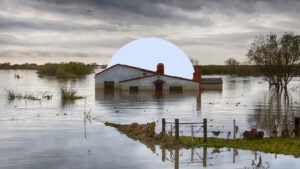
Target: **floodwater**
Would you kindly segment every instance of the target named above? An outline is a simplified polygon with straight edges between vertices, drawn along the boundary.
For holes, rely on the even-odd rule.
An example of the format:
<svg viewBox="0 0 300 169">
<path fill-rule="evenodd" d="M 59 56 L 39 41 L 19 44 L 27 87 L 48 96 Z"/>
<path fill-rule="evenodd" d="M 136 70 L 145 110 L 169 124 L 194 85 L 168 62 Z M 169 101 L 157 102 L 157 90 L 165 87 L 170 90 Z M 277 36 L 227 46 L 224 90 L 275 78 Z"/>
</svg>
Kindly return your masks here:
<svg viewBox="0 0 300 169">
<path fill-rule="evenodd" d="M 296 78 L 290 83 L 288 101 L 269 92 L 268 85 L 262 78 L 250 77 L 243 78 L 223 77 L 223 89 L 218 91 L 205 91 L 201 93 L 166 94 L 159 98 L 151 93 L 130 94 L 117 92 L 110 96 L 100 91 L 95 91 L 94 84 L 94 74 L 81 79 L 73 80 L 61 80 L 53 78 L 38 78 L 35 71 L 23 70 L 0 70 L 0 127 L 1 131 L 0 138 L 0 169 L 23 168 L 28 169 L 51 168 L 147 168 L 254 168 L 258 166 L 262 168 L 297 168 L 300 164 L 300 158 L 290 156 L 223 148 L 219 149 L 208 148 L 165 150 L 158 146 L 150 147 L 129 138 L 113 128 L 104 126 L 105 121 L 124 124 L 135 122 L 141 123 L 157 121 L 157 133 L 161 128 L 161 119 L 165 118 L 167 122 L 173 122 L 176 117 L 182 122 L 202 122 L 203 117 L 208 119 L 208 126 L 209 136 L 214 136 L 211 131 L 220 131 L 219 137 L 233 137 L 232 135 L 228 136 L 228 132 L 232 131 L 234 118 L 238 127 L 237 138 L 241 136 L 242 131 L 254 128 L 264 131 L 267 136 L 273 135 L 275 124 L 279 134 L 286 126 L 292 131 L 294 117 L 300 117 L 300 78 Z M 79 95 L 87 97 L 70 105 L 62 106 L 59 94 L 61 87 L 66 87 L 76 89 Z M 25 95 L 32 95 L 40 99 L 36 100 L 15 99 L 11 101 L 6 97 L 9 90 Z M 191 135 L 191 125 L 181 126 L 180 135 Z M 193 126 L 194 135 L 201 135 L 202 128 L 198 126 Z M 88 113 L 90 118 L 84 121 L 84 112 Z M 50 94 L 52 98 L 48 100 L 42 97 Z M 22 78 L 14 78 L 17 73 Z M 173 127 L 168 125 L 168 131 Z"/>
</svg>

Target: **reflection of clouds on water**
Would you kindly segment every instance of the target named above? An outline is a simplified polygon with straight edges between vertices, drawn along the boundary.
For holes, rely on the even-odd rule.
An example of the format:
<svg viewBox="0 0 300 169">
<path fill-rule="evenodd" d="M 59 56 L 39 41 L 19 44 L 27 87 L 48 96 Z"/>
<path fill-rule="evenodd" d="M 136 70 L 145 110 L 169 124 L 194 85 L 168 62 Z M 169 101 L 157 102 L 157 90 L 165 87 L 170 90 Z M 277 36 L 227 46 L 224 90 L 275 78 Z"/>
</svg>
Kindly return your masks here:
<svg viewBox="0 0 300 169">
<path fill-rule="evenodd" d="M 103 90 L 96 90 L 96 103 L 103 108 L 107 115 L 106 117 L 114 116 L 114 114 L 119 113 L 117 118 L 123 122 L 146 122 L 160 120 L 163 118 L 172 119 L 175 117 L 182 117 L 191 118 L 190 115 L 193 114 L 197 117 L 197 110 L 200 105 L 201 100 L 201 96 L 196 93 L 192 92 L 185 92 L 181 94 L 174 94 L 164 93 L 163 97 L 157 97 L 154 92 L 140 92 L 136 94 L 131 94 L 128 92 L 120 91 L 116 91 L 112 94 L 108 95 L 107 96 Z M 117 120 L 114 118 L 110 118 L 110 120 Z"/>
<path fill-rule="evenodd" d="M 290 156 L 282 155 L 270 154 L 254 151 L 241 150 L 232 148 L 191 148 L 187 149 L 181 148 L 169 149 L 157 146 L 156 147 L 156 152 L 154 152 L 163 162 L 168 163 L 172 163 L 175 169 L 182 168 L 197 168 L 206 167 L 211 169 L 214 168 L 262 168 L 277 168 L 279 169 L 288 167 L 292 168 L 296 167 L 298 163 L 298 159 L 295 158 L 291 159 Z M 289 162 L 285 161 L 285 160 L 289 159 Z"/>
<path fill-rule="evenodd" d="M 39 164 L 44 166 L 51 165 L 55 168 L 62 166 L 68 166 L 68 168 L 96 168 L 100 166 L 110 168 L 122 167 L 127 168 L 174 168 L 174 162 L 161 162 L 161 147 L 154 146 L 159 158 L 155 155 L 141 143 L 130 139 L 113 129 L 103 126 L 102 122 L 108 121 L 119 123 L 145 122 L 158 121 L 157 127 L 160 131 L 162 118 L 173 122 L 175 118 L 179 118 L 182 122 L 202 121 L 203 118 L 208 118 L 209 135 L 212 131 L 222 131 L 218 137 L 227 137 L 227 132 L 233 130 L 233 119 L 235 119 L 239 132 L 255 127 L 265 130 L 267 134 L 271 133 L 276 118 L 278 124 L 286 119 L 283 115 L 278 116 L 278 110 L 283 110 L 282 100 L 277 104 L 278 100 L 270 95 L 267 84 L 259 78 L 238 78 L 223 76 L 223 91 L 205 91 L 201 93 L 201 97 L 194 93 L 180 94 L 170 94 L 158 99 L 151 93 L 132 95 L 124 93 L 114 93 L 114 97 L 95 91 L 94 75 L 88 76 L 84 79 L 76 80 L 60 80 L 49 78 L 38 78 L 35 71 L 9 70 L 0 70 L 0 79 L 6 79 L 0 85 L 0 126 L 2 133 L 0 137 L 0 168 L 17 168 L 21 166 L 25 168 L 41 168 Z M 233 150 L 219 149 L 220 153 L 207 148 L 207 168 L 252 168 L 252 159 L 256 165 L 258 161 L 250 151 L 238 150 L 233 164 Z M 266 167 L 266 161 L 270 164 L 271 168 L 297 168 L 300 160 L 290 156 L 268 154 L 258 153 L 262 158 L 262 164 Z M 42 96 L 45 92 L 52 95 L 52 99 L 40 102 L 19 100 L 8 102 L 5 89 L 12 89 L 37 96 Z M 59 89 L 64 86 L 75 88 L 79 95 L 86 97 L 86 100 L 77 100 L 74 105 L 62 108 L 60 104 Z M 179 168 L 201 168 L 201 163 L 180 162 L 190 161 L 191 150 L 179 149 Z M 291 88 L 289 110 L 292 118 L 300 115 L 300 98 L 299 93 Z M 88 112 L 91 108 L 92 123 L 87 123 L 86 127 L 87 137 L 84 139 L 84 111 Z M 194 160 L 203 158 L 203 149 L 195 149 Z M 299 86 L 299 78 L 296 82 L 292 81 L 290 86 Z M 16 79 L 14 74 L 19 74 L 22 78 Z M 185 128 L 190 131 L 190 126 Z M 291 122 L 290 116 L 287 121 Z M 171 156 L 166 154 L 166 158 Z"/>
</svg>

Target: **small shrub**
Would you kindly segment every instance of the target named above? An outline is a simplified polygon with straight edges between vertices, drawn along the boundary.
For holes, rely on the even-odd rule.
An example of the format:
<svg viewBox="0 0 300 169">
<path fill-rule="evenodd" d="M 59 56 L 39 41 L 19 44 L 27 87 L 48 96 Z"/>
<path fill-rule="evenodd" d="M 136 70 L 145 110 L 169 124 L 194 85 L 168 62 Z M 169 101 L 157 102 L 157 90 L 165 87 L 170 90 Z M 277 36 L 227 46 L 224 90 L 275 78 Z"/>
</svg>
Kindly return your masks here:
<svg viewBox="0 0 300 169">
<path fill-rule="evenodd" d="M 257 139 L 262 139 L 264 136 L 264 132 L 262 131 L 257 131 L 256 129 L 252 129 L 249 131 L 244 131 L 243 133 L 243 137 L 246 139 L 252 140 Z"/>
</svg>

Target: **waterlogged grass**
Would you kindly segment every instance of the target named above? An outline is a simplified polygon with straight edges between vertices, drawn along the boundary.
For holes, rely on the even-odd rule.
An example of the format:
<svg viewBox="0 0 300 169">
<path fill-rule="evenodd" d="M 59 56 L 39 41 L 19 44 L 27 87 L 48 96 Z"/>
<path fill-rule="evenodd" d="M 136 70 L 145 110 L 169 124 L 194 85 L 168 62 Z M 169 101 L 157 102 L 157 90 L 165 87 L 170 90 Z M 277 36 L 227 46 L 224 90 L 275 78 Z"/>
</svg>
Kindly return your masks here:
<svg viewBox="0 0 300 169">
<path fill-rule="evenodd" d="M 183 136 L 181 137 L 180 138 L 180 142 L 184 145 L 188 147 L 215 147 L 219 148 L 223 147 L 234 148 L 249 150 L 258 151 L 269 153 L 282 154 L 289 155 L 300 156 L 300 138 L 298 137 L 285 137 L 267 138 L 252 140 L 244 139 L 240 139 L 234 140 L 230 139 L 212 138 L 208 138 L 207 144 L 206 142 L 205 144 L 202 138 L 195 138 L 194 137 L 193 142 L 191 137 Z"/>
<path fill-rule="evenodd" d="M 16 93 L 16 92 L 12 90 L 8 90 L 7 93 L 8 100 L 12 101 L 16 99 L 17 99 L 21 100 L 19 99 L 35 100 L 40 100 L 40 99 L 30 94 L 27 94 L 23 95 L 20 93 Z"/>
<path fill-rule="evenodd" d="M 75 101 L 79 99 L 83 99 L 85 97 L 77 95 L 77 91 L 75 89 L 61 88 L 60 91 L 60 93 L 62 105 L 66 105 L 75 103 Z"/>
<path fill-rule="evenodd" d="M 300 138 L 298 137 L 293 138 L 289 137 L 264 138 L 255 140 L 243 139 L 238 139 L 234 140 L 232 139 L 212 138 L 208 138 L 208 140 L 205 144 L 203 138 L 194 138 L 187 136 L 181 136 L 177 142 L 173 136 L 166 134 L 155 134 L 155 123 L 139 124 L 135 123 L 127 125 L 123 125 L 110 123 L 106 122 L 105 125 L 117 128 L 120 132 L 125 134 L 129 137 L 133 139 L 138 140 L 143 143 L 150 147 L 149 145 L 154 144 L 162 146 L 171 148 L 180 147 L 187 147 L 185 148 L 194 147 L 211 147 L 220 148 L 224 147 L 231 148 L 243 149 L 248 150 L 259 151 L 267 153 L 283 154 L 288 155 L 293 155 L 300 158 Z"/>
</svg>

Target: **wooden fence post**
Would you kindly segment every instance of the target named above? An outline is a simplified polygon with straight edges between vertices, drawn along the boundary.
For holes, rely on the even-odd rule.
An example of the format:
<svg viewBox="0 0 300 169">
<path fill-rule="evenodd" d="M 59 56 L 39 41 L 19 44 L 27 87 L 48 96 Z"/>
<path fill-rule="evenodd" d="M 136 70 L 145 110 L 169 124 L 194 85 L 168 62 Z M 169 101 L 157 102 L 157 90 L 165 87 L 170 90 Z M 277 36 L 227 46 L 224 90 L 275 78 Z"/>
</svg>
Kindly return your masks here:
<svg viewBox="0 0 300 169">
<path fill-rule="evenodd" d="M 178 142 L 179 139 L 179 119 L 175 119 L 175 137 Z"/>
<path fill-rule="evenodd" d="M 299 136 L 300 130 L 300 117 L 296 117 L 294 121 L 295 123 L 295 136 Z"/>
<path fill-rule="evenodd" d="M 162 118 L 162 133 L 165 134 L 165 126 L 166 122 L 165 124 L 165 118 Z"/>
<path fill-rule="evenodd" d="M 203 132 L 204 142 L 207 142 L 207 120 L 205 117 L 203 120 L 203 129 L 204 131 Z"/>
<path fill-rule="evenodd" d="M 207 147 L 205 147 L 207 146 L 203 147 L 203 167 L 207 167 Z"/>
<path fill-rule="evenodd" d="M 166 151 L 164 147 L 162 147 L 161 151 L 162 149 L 162 161 L 165 161 L 166 157 Z"/>
<path fill-rule="evenodd" d="M 192 141 L 192 145 L 194 142 L 194 125 L 191 125 L 191 133 Z"/>
<path fill-rule="evenodd" d="M 236 122 L 234 118 L 233 121 L 233 139 L 236 139 Z"/>
<path fill-rule="evenodd" d="M 179 169 L 179 148 L 178 145 L 175 149 L 175 153 L 174 166 L 175 169 Z"/>
</svg>

